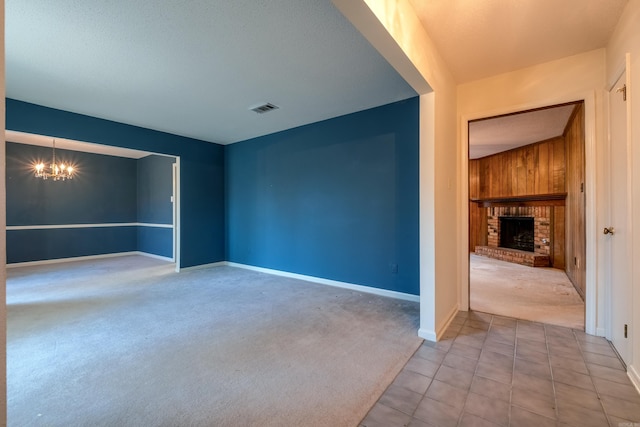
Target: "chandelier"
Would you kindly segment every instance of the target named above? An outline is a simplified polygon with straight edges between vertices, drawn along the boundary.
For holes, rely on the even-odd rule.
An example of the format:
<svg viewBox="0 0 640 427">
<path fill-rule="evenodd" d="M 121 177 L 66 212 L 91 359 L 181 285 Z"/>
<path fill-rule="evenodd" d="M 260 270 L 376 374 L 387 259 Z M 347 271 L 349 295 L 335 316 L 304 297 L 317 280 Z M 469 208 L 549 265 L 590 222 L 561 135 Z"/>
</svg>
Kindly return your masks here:
<svg viewBox="0 0 640 427">
<path fill-rule="evenodd" d="M 70 165 L 65 165 L 62 161 L 59 165 L 56 161 L 55 140 L 53 140 L 52 155 L 52 161 L 48 168 L 45 168 L 45 164 L 41 162 L 35 165 L 35 177 L 43 179 L 51 179 L 54 181 L 63 181 L 73 178 L 74 168 Z"/>
</svg>

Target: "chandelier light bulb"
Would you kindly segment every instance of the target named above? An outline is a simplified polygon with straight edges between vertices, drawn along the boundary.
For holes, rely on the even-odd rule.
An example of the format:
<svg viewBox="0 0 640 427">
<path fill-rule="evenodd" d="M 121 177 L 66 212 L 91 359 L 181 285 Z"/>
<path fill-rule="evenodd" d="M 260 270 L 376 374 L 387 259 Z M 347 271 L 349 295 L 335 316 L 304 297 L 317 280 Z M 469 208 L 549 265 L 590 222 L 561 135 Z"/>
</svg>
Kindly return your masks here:
<svg viewBox="0 0 640 427">
<path fill-rule="evenodd" d="M 74 178 L 73 177 L 74 168 L 61 162 L 60 164 L 56 163 L 55 141 L 54 139 L 52 146 L 52 162 L 50 163 L 49 170 L 46 170 L 43 162 L 39 163 L 34 166 L 35 172 L 35 177 L 40 178 L 45 180 L 49 178 L 55 181 L 63 181 Z"/>
</svg>

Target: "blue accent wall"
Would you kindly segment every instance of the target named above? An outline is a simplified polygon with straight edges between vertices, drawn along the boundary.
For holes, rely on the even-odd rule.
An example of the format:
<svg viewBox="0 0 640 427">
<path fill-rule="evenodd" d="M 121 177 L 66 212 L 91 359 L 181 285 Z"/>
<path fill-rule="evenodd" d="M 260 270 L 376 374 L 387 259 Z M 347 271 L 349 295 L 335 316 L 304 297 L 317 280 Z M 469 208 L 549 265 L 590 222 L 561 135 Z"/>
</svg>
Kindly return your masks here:
<svg viewBox="0 0 640 427">
<path fill-rule="evenodd" d="M 74 179 L 63 182 L 35 178 L 33 167 L 38 162 L 51 164 L 52 148 L 6 142 L 6 164 L 7 226 L 14 226 L 123 223 L 136 222 L 136 207 L 137 190 L 135 185 L 137 173 L 136 159 L 123 158 L 56 149 L 57 160 L 77 167 Z M 131 251 L 136 250 L 137 240 L 136 227 L 7 230 L 7 262 L 13 263 Z"/>
<path fill-rule="evenodd" d="M 137 160 L 137 221 L 143 223 L 168 224 L 172 224 L 173 220 L 173 205 L 171 201 L 171 197 L 173 193 L 173 170 L 174 158 L 165 156 L 151 155 Z"/>
<path fill-rule="evenodd" d="M 6 142 L 6 168 L 7 226 L 62 224 L 88 224 L 122 222 L 136 222 L 137 212 L 137 189 L 135 185 L 137 177 L 137 165 L 134 159 L 56 149 L 57 159 L 76 166 L 75 178 L 66 182 L 38 179 L 34 178 L 33 165 L 39 160 L 47 165 L 51 163 L 52 148 Z"/>
<path fill-rule="evenodd" d="M 7 230 L 6 240 L 7 252 L 7 263 L 15 263 L 33 261 L 95 255 L 123 252 L 137 251 L 137 227 L 130 227 L 113 227 L 61 229 L 25 230 Z"/>
<path fill-rule="evenodd" d="M 158 224 L 173 224 L 173 205 L 171 198 L 173 191 L 173 171 L 174 157 L 151 155 L 137 160 L 137 214 L 138 222 Z M 138 228 L 137 239 L 138 250 L 144 252 L 171 258 L 173 257 L 173 229 L 142 226 Z"/>
<path fill-rule="evenodd" d="M 224 147 L 216 144 L 143 128 L 41 106 L 12 99 L 6 99 L 6 128 L 12 130 L 148 151 L 176 156 L 180 156 L 181 172 L 180 180 L 181 198 L 181 267 L 185 267 L 223 261 L 225 254 L 224 156 Z"/>
<path fill-rule="evenodd" d="M 173 257 L 173 228 L 162 228 L 142 226 L 137 227 L 137 250 L 145 253 L 157 255 L 169 258 Z"/>
<path fill-rule="evenodd" d="M 234 262 L 419 295 L 419 206 L 418 193 L 419 171 L 419 98 L 411 99 L 250 140 L 226 146 L 227 260 Z"/>
</svg>

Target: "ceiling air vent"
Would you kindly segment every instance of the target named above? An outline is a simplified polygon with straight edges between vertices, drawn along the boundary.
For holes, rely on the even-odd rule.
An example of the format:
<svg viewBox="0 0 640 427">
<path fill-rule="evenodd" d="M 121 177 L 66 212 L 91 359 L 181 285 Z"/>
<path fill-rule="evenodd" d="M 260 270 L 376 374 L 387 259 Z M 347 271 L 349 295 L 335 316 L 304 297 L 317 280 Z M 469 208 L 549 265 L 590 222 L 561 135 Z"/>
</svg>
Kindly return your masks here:
<svg viewBox="0 0 640 427">
<path fill-rule="evenodd" d="M 259 105 L 255 107 L 251 107 L 250 110 L 255 112 L 259 114 L 262 114 L 279 108 L 279 107 L 270 103 L 266 103 L 266 104 Z"/>
</svg>

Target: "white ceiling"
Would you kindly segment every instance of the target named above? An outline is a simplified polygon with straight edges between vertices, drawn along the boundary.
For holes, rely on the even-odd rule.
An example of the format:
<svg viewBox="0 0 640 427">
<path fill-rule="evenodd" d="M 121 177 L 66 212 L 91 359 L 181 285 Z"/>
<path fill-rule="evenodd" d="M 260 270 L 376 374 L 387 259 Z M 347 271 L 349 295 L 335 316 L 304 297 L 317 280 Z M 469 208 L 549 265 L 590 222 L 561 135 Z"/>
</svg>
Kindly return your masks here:
<svg viewBox="0 0 640 427">
<path fill-rule="evenodd" d="M 234 142 L 366 109 L 415 96 L 415 92 L 328 0 L 121 0 L 99 1 L 75 0 L 6 0 L 6 97 L 223 144 Z M 280 109 L 261 115 L 248 109 L 264 102 L 276 104 Z"/>
<path fill-rule="evenodd" d="M 420 19 L 459 84 L 476 80 L 596 49 L 605 47 L 615 27 L 628 0 L 410 0 Z"/>
<path fill-rule="evenodd" d="M 145 157 L 154 153 L 131 149 L 97 144 L 89 142 L 73 140 L 50 136 L 33 134 L 9 130 L 5 130 L 5 137 L 6 141 L 10 142 L 33 145 L 48 147 L 52 148 L 55 140 L 55 148 L 60 149 L 86 152 L 90 153 L 138 159 Z"/>
<path fill-rule="evenodd" d="M 469 122 L 469 159 L 475 159 L 487 156 L 522 146 L 527 145 L 563 135 L 566 126 L 576 104 L 572 104 L 548 108 Z"/>
<path fill-rule="evenodd" d="M 6 97 L 218 143 L 226 144 L 413 97 L 416 93 L 328 0 L 121 0 L 99 1 L 75 0 L 5 0 Z M 410 0 L 458 82 L 465 82 L 605 46 L 627 0 Z M 248 109 L 268 101 L 281 108 L 260 116 Z"/>
</svg>

